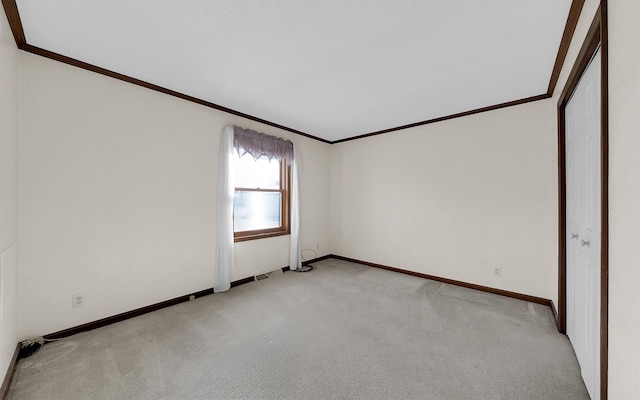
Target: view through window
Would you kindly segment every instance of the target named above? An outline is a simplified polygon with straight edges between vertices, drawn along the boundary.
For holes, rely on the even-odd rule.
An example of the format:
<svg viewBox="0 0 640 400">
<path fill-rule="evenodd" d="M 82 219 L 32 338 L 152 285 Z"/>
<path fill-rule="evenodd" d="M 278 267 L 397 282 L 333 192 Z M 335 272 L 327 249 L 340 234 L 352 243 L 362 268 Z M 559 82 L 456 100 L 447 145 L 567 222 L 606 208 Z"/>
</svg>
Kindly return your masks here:
<svg viewBox="0 0 640 400">
<path fill-rule="evenodd" d="M 287 205 L 288 195 L 287 191 L 288 185 L 286 162 L 274 159 L 270 160 L 264 155 L 256 160 L 250 154 L 246 154 L 241 157 L 234 151 L 235 186 L 234 205 L 234 236 L 236 240 L 245 240 L 288 233 L 288 224 Z"/>
</svg>

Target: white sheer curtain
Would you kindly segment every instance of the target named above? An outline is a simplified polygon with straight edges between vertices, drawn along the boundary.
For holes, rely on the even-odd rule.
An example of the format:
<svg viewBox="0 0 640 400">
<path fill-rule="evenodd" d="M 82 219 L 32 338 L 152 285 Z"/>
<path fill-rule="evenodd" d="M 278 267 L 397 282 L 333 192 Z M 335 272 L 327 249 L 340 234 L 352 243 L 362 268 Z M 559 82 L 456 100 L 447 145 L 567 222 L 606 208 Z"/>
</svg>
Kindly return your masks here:
<svg viewBox="0 0 640 400">
<path fill-rule="evenodd" d="M 291 175 L 290 214 L 290 229 L 291 233 L 290 237 L 291 241 L 290 248 L 290 269 L 295 270 L 301 267 L 301 256 L 299 230 L 299 189 L 300 159 L 298 146 L 294 144 L 293 149 L 294 154 L 291 167 L 292 177 Z"/>
<path fill-rule="evenodd" d="M 229 290 L 231 274 L 234 267 L 234 246 L 233 205 L 235 186 L 233 162 L 235 147 L 241 148 L 246 152 L 250 150 L 259 154 L 265 154 L 282 158 L 291 158 L 290 219 L 290 270 L 296 270 L 301 267 L 301 259 L 299 229 L 299 192 L 300 158 L 297 146 L 289 141 L 287 146 L 293 146 L 293 155 L 290 147 L 288 151 L 284 139 L 269 136 L 237 127 L 225 127 L 222 133 L 219 164 L 218 201 L 217 218 L 218 222 L 217 233 L 216 259 L 214 273 L 214 293 Z M 269 151 L 263 153 L 265 145 Z"/>
<path fill-rule="evenodd" d="M 223 128 L 221 143 L 219 163 L 219 169 L 217 223 L 217 235 L 216 258 L 214 273 L 214 292 L 218 292 L 227 291 L 230 287 L 231 272 L 234 266 L 234 239 L 233 220 L 234 180 L 233 155 L 234 147 L 234 129 L 230 127 Z"/>
</svg>

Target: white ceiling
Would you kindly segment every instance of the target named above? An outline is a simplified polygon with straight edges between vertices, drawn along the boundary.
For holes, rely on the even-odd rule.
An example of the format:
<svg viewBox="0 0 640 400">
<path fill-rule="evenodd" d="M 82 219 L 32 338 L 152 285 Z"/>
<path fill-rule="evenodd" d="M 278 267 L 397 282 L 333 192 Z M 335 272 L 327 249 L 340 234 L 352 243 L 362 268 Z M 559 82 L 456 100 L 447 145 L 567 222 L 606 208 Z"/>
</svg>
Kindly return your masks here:
<svg viewBox="0 0 640 400">
<path fill-rule="evenodd" d="M 546 93 L 571 3 L 565 0 L 201 0 L 16 0 L 28 44 L 48 50 L 195 97 L 328 140 L 333 141 Z"/>
</svg>

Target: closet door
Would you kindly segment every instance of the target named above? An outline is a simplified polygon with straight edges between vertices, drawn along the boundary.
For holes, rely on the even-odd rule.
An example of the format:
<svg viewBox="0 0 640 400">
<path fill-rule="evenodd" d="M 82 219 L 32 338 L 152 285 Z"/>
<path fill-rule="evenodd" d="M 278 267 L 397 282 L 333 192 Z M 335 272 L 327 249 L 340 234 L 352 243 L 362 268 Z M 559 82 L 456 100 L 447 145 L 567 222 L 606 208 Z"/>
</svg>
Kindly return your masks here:
<svg viewBox="0 0 640 400">
<path fill-rule="evenodd" d="M 565 137 L 567 230 L 566 243 L 566 280 L 567 332 L 576 353 L 581 369 L 582 376 L 592 399 L 600 399 L 600 320 L 601 200 L 601 117 L 600 113 L 601 107 L 601 57 L 598 49 L 580 80 L 565 109 Z"/>
</svg>

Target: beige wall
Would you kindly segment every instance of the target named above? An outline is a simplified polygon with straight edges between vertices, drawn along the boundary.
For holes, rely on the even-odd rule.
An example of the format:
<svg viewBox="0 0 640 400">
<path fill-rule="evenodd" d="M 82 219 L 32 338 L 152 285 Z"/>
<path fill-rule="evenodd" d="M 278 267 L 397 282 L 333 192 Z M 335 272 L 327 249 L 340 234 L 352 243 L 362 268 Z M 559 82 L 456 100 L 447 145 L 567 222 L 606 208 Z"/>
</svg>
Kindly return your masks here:
<svg viewBox="0 0 640 400">
<path fill-rule="evenodd" d="M 20 334 L 22 338 L 49 333 L 207 288 L 213 286 L 213 266 L 216 238 L 216 191 L 220 134 L 225 125 L 236 124 L 293 139 L 300 147 L 302 167 L 301 184 L 301 248 L 314 248 L 320 255 L 329 254 L 329 145 L 223 113 L 159 93 L 26 53 L 21 53 L 20 174 Z M 231 277 L 235 280 L 288 265 L 289 236 L 242 243 L 236 247 L 237 268 Z M 71 308 L 71 295 L 84 292 L 85 306 Z"/>
<path fill-rule="evenodd" d="M 18 122 L 18 52 L 4 12 L 0 12 L 0 377 L 4 377 L 5 372 L 15 349 L 18 338 L 18 284 L 17 243 L 18 239 L 17 212 L 17 156 Z"/>
<path fill-rule="evenodd" d="M 333 247 L 336 254 L 414 271 L 551 299 L 556 297 L 557 216 L 555 108 L 549 100 L 527 104 L 334 145 L 332 153 L 332 215 Z M 493 267 L 502 267 L 502 277 L 493 276 Z"/>
<path fill-rule="evenodd" d="M 636 398 L 640 393 L 640 313 L 638 309 L 640 294 L 638 287 L 640 280 L 640 80 L 640 54 L 638 46 L 640 35 L 640 3 L 636 0 L 609 1 L 609 54 L 610 178 L 610 219 L 609 346 L 609 391 L 611 400 Z"/>
</svg>

